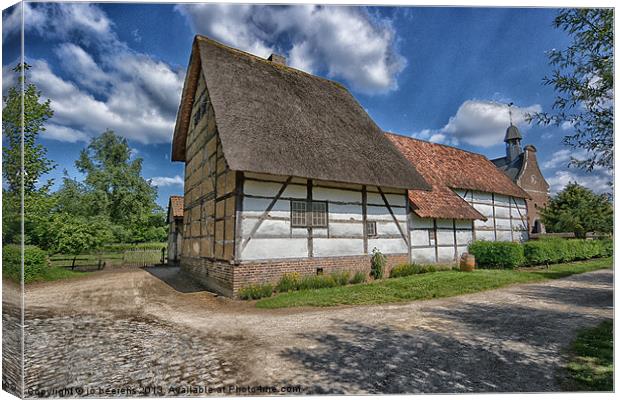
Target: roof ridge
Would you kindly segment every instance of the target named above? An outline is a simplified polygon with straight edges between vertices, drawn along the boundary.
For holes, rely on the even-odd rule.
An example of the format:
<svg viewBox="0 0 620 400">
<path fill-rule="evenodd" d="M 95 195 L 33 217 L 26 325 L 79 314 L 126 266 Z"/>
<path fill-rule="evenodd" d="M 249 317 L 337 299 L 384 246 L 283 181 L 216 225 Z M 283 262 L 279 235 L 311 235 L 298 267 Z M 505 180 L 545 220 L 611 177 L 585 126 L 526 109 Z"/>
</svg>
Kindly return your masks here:
<svg viewBox="0 0 620 400">
<path fill-rule="evenodd" d="M 217 41 L 205 35 L 197 34 L 195 36 L 195 40 L 203 40 L 232 53 L 235 53 L 255 60 L 264 63 L 273 67 L 282 69 L 287 72 L 303 74 L 313 78 L 328 82 L 335 85 L 341 89 L 348 90 L 343 84 L 337 81 L 316 75 L 307 72 L 290 66 L 285 64 L 280 64 L 272 62 L 262 57 L 253 54 L 227 45 Z"/>
<path fill-rule="evenodd" d="M 416 138 L 402 134 L 397 133 L 388 131 L 384 131 L 384 133 L 389 135 L 396 136 L 411 140 L 427 143 L 431 145 L 441 146 L 459 151 L 465 152 L 473 155 L 478 156 L 490 161 L 485 155 L 472 151 L 460 148 L 455 146 L 439 143 L 431 142 L 427 140 Z"/>
</svg>

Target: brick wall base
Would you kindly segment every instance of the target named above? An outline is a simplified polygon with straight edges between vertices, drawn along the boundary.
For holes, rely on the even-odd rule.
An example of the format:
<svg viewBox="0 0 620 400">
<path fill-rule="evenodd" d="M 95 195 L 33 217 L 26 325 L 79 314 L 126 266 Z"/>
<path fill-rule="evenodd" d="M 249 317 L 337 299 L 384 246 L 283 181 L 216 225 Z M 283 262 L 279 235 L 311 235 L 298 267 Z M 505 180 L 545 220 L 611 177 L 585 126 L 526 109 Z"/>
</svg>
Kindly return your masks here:
<svg viewBox="0 0 620 400">
<path fill-rule="evenodd" d="M 252 284 L 270 283 L 275 284 L 286 273 L 296 272 L 302 275 L 316 275 L 318 268 L 322 268 L 324 274 L 342 271 L 370 273 L 370 256 L 345 256 L 335 257 L 294 259 L 245 262 L 233 265 L 227 262 L 217 261 L 201 258 L 181 257 L 181 268 L 209 289 L 229 297 L 236 297 L 240 289 Z M 392 266 L 409 262 L 407 254 L 388 254 L 386 269 L 383 273 L 388 276 Z"/>
</svg>

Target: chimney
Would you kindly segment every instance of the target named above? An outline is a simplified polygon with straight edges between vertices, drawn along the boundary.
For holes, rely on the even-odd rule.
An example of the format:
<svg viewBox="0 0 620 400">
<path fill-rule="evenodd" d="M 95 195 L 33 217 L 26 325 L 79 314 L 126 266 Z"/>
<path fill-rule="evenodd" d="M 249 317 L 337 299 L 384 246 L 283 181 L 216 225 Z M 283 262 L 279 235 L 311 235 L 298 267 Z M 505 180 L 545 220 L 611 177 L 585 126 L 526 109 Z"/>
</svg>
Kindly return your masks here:
<svg viewBox="0 0 620 400">
<path fill-rule="evenodd" d="M 286 59 L 284 56 L 276 54 L 271 54 L 268 59 L 268 61 L 270 61 L 273 63 L 282 65 L 286 65 Z"/>
</svg>

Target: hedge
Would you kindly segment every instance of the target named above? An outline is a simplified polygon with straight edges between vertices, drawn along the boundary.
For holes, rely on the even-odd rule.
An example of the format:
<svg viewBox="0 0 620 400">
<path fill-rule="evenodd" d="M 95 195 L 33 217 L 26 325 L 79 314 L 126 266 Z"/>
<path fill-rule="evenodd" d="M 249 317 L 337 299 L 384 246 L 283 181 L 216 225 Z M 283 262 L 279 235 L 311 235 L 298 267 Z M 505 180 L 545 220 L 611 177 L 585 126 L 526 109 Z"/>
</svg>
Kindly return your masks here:
<svg viewBox="0 0 620 400">
<path fill-rule="evenodd" d="M 598 257 L 607 257 L 613 255 L 613 241 L 609 239 L 592 240 L 574 239 L 548 238 L 524 243 L 476 241 L 470 245 L 469 252 L 475 256 L 479 268 L 513 268 L 525 265 L 538 265 L 585 260 Z"/>
<path fill-rule="evenodd" d="M 29 283 L 45 275 L 46 271 L 49 267 L 47 253 L 41 249 L 35 246 L 24 246 L 24 282 Z M 2 251 L 2 270 L 4 275 L 13 280 L 19 282 L 21 278 L 21 247 L 18 245 L 4 245 Z"/>
<path fill-rule="evenodd" d="M 519 243 L 507 242 L 476 241 L 469 246 L 469 252 L 475 256 L 477 264 L 479 268 L 501 268 L 510 269 L 518 267 L 525 263 L 525 259 L 523 246 Z"/>
</svg>

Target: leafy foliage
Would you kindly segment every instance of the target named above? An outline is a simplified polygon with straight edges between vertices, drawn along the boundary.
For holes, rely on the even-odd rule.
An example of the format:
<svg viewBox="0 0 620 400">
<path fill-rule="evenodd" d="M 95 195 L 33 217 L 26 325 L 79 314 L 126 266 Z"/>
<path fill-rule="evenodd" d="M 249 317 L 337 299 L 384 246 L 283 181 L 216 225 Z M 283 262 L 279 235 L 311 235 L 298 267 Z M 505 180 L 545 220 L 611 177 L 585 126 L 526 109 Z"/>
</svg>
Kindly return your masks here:
<svg viewBox="0 0 620 400">
<path fill-rule="evenodd" d="M 540 211 L 543 222 L 549 232 L 574 232 L 577 237 L 583 238 L 589 232 L 611 233 L 613 230 L 613 208 L 607 196 L 603 195 L 597 195 L 590 190 L 576 183 L 569 183 L 564 189 L 553 197 L 545 208 Z"/>
<path fill-rule="evenodd" d="M 290 291 L 299 290 L 299 287 L 301 279 L 300 275 L 297 273 L 285 273 L 278 282 L 276 286 L 276 291 L 281 293 Z"/>
<path fill-rule="evenodd" d="M 475 256 L 478 267 L 483 268 L 502 268 L 511 269 L 523 265 L 525 261 L 523 246 L 520 243 L 506 242 L 474 241 L 469 247 L 469 252 Z"/>
<path fill-rule="evenodd" d="M 113 234 L 110 228 L 108 220 L 104 217 L 91 217 L 91 218 L 66 214 L 59 214 L 54 217 L 52 228 L 54 230 L 53 241 L 50 246 L 54 251 L 59 253 L 77 255 L 95 249 L 101 248 L 106 243 L 113 241 Z"/>
<path fill-rule="evenodd" d="M 44 275 L 49 268 L 48 258 L 46 252 L 35 246 L 24 246 L 24 282 L 27 283 L 37 280 Z M 13 280 L 19 282 L 21 279 L 21 247 L 17 245 L 8 245 L 3 246 L 2 255 L 3 274 Z"/>
<path fill-rule="evenodd" d="M 270 284 L 258 284 L 256 285 L 250 285 L 246 287 L 240 289 L 239 293 L 239 297 L 244 300 L 261 299 L 259 298 L 270 297 L 273 293 L 273 286 Z"/>
<path fill-rule="evenodd" d="M 26 73 L 31 66 L 24 64 L 19 64 L 13 69 L 18 75 L 18 84 L 8 89 L 7 96 L 3 97 L 4 103 L 2 118 L 3 137 L 3 158 L 2 162 L 3 176 L 6 186 L 3 190 L 3 243 L 20 243 L 22 234 L 21 227 L 22 214 L 21 205 L 23 184 L 25 243 L 39 244 L 41 237 L 46 233 L 45 226 L 54 203 L 48 194 L 53 181 L 42 182 L 41 178 L 55 167 L 54 163 L 47 158 L 47 150 L 37 140 L 38 134 L 45 130 L 44 123 L 54 115 L 49 100 L 42 101 L 40 92 L 33 83 L 26 82 Z M 23 174 L 22 171 L 22 148 L 23 150 Z"/>
<path fill-rule="evenodd" d="M 355 273 L 350 280 L 349 284 L 357 284 L 362 283 L 366 281 L 366 274 L 360 271 L 359 271 Z"/>
<path fill-rule="evenodd" d="M 560 10 L 554 21 L 554 25 L 570 34 L 573 42 L 564 50 L 552 50 L 549 54 L 549 61 L 554 70 L 552 75 L 544 78 L 544 83 L 553 87 L 557 95 L 553 105 L 554 113 L 538 113 L 531 116 L 537 122 L 544 125 L 553 124 L 557 125 L 566 124 L 572 127 L 574 133 L 565 137 L 563 142 L 572 147 L 587 150 L 587 157 L 584 161 L 573 159 L 572 163 L 589 171 L 596 166 L 613 169 L 613 128 L 614 106 L 613 92 L 614 38 L 613 31 L 614 9 L 581 8 Z"/>
<path fill-rule="evenodd" d="M 412 263 L 410 264 L 403 264 L 395 266 L 390 272 L 390 278 L 402 277 L 417 274 L 441 271 L 442 270 L 450 270 L 453 268 L 450 266 L 423 265 Z"/>
<path fill-rule="evenodd" d="M 372 251 L 371 262 L 371 275 L 375 279 L 380 279 L 383 277 L 385 266 L 387 261 L 386 256 L 382 254 L 380 250 L 374 247 Z"/>
<path fill-rule="evenodd" d="M 557 238 L 526 242 L 524 245 L 524 252 L 528 265 L 537 265 L 580 260 L 586 260 L 591 258 L 612 256 L 613 250 L 613 241 L 609 239 L 597 240 L 568 240 Z"/>
<path fill-rule="evenodd" d="M 57 202 L 56 210 L 61 214 L 78 216 L 100 226 L 107 222 L 106 234 L 111 232 L 110 241 L 128 243 L 162 241 L 166 239 L 166 228 L 165 213 L 156 203 L 157 189 L 141 176 L 142 158 L 132 156 L 131 149 L 125 139 L 118 136 L 111 131 L 107 131 L 91 141 L 87 148 L 82 151 L 76 163 L 77 169 L 86 176 L 83 182 L 79 182 L 69 177 L 65 177 L 61 188 L 55 195 Z M 99 243 L 95 240 L 90 243 Z"/>
</svg>

